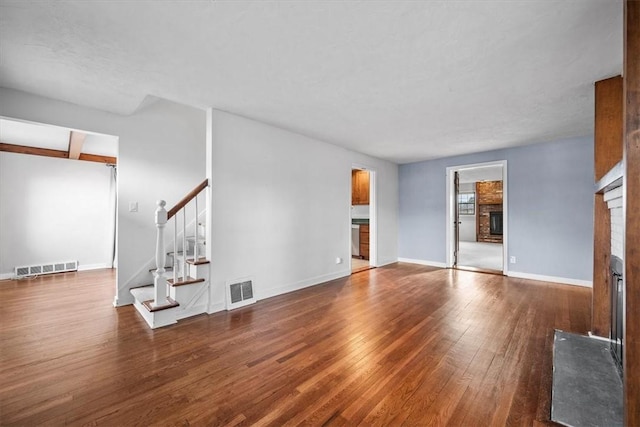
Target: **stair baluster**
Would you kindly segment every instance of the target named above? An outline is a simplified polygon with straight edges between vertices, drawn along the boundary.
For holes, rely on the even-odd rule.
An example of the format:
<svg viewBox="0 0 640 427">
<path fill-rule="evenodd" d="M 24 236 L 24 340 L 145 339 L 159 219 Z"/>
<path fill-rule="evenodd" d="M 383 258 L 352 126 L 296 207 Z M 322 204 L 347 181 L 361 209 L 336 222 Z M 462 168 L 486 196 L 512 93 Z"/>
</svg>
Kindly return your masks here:
<svg viewBox="0 0 640 427">
<path fill-rule="evenodd" d="M 187 266 L 187 250 L 188 246 L 186 232 L 186 207 L 182 209 L 182 216 L 183 220 L 182 227 L 182 235 L 183 239 L 182 252 L 182 267 L 181 271 L 182 275 L 182 280 L 185 281 L 187 280 L 187 276 L 186 272 Z"/>
<path fill-rule="evenodd" d="M 178 273 L 178 265 L 179 267 L 178 258 L 178 231 L 177 216 L 174 216 L 173 221 L 174 236 L 173 243 L 173 253 L 172 262 L 173 270 L 172 274 L 173 278 L 173 283 L 177 283 Z"/>
<path fill-rule="evenodd" d="M 195 203 L 195 208 L 194 229 L 194 263 L 197 263 L 198 259 L 199 259 L 198 254 L 198 199 L 197 194 L 194 199 Z"/>
</svg>

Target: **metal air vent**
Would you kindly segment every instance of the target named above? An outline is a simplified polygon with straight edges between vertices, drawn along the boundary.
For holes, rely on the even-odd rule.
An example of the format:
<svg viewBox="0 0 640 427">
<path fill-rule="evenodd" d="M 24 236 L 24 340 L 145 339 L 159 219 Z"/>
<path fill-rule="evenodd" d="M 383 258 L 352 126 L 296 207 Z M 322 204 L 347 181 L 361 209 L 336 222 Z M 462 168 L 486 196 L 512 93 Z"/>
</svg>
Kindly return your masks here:
<svg viewBox="0 0 640 427">
<path fill-rule="evenodd" d="M 237 281 L 234 283 L 228 284 L 228 310 L 241 307 L 255 302 L 252 280 L 243 280 L 241 281 Z"/>
<path fill-rule="evenodd" d="M 66 261 L 64 262 L 59 262 L 15 267 L 15 274 L 17 278 L 62 272 L 77 271 L 79 265 L 78 261 Z"/>
</svg>

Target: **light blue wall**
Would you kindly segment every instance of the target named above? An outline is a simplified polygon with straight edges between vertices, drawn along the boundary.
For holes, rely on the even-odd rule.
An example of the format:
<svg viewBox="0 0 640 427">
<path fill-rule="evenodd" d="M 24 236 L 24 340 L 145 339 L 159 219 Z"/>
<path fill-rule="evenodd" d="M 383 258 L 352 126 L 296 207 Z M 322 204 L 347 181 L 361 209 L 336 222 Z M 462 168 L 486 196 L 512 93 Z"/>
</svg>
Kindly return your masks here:
<svg viewBox="0 0 640 427">
<path fill-rule="evenodd" d="M 517 264 L 510 264 L 508 271 L 588 281 L 592 280 L 593 210 L 593 137 L 582 137 L 522 147 L 401 165 L 399 169 L 399 257 L 441 263 L 446 263 L 446 167 L 502 160 L 508 161 L 508 244 L 509 256 L 517 256 Z"/>
</svg>

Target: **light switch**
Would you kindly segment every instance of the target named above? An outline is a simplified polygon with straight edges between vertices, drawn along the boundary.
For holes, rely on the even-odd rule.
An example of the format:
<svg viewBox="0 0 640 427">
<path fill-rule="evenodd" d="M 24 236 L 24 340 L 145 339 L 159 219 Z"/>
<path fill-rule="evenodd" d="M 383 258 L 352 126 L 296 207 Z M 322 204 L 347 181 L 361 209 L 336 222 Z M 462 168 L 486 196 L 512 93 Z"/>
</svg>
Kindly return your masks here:
<svg viewBox="0 0 640 427">
<path fill-rule="evenodd" d="M 138 212 L 138 202 L 129 202 L 129 212 Z"/>
</svg>

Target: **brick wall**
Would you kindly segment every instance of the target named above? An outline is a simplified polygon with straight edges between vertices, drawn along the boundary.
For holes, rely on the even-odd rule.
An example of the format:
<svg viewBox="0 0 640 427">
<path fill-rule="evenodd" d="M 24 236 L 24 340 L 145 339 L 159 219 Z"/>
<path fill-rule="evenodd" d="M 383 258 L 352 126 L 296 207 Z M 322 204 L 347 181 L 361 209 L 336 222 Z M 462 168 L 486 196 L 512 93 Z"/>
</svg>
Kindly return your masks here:
<svg viewBox="0 0 640 427">
<path fill-rule="evenodd" d="M 478 205 L 477 219 L 478 223 L 477 242 L 483 242 L 502 243 L 503 240 L 502 235 L 494 235 L 490 234 L 490 212 L 502 211 L 503 194 L 502 181 L 485 181 L 476 183 L 476 190 Z"/>
</svg>

